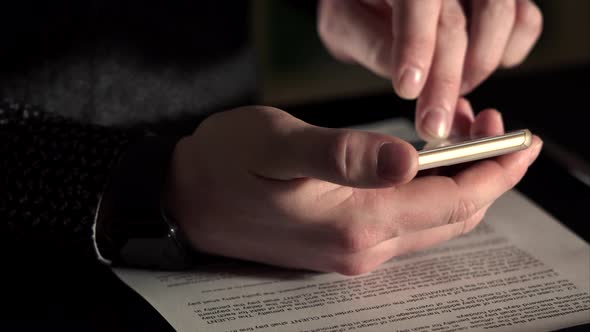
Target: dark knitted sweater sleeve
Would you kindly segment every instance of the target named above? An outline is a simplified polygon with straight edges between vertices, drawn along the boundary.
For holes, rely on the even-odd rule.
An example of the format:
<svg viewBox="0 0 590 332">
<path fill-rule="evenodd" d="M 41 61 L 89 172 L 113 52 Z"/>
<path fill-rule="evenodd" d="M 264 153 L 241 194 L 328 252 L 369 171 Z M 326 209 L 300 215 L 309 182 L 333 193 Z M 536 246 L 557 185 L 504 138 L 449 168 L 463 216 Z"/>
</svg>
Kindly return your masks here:
<svg viewBox="0 0 590 332">
<path fill-rule="evenodd" d="M 29 250 L 66 252 L 78 257 L 96 257 L 93 233 L 98 204 L 109 178 L 109 174 L 129 145 L 138 136 L 123 130 L 79 123 L 48 113 L 37 107 L 13 102 L 0 102 L 0 232 L 3 244 L 12 243 L 12 248 L 25 248 Z"/>
</svg>

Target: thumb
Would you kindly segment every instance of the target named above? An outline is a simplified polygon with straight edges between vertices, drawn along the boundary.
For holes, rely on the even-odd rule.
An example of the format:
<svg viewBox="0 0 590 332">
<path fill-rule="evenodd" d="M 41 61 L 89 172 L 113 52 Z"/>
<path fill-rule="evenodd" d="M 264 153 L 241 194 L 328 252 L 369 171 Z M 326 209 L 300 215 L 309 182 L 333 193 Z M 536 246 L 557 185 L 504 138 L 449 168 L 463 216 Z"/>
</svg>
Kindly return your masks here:
<svg viewBox="0 0 590 332">
<path fill-rule="evenodd" d="M 265 177 L 285 180 L 308 177 L 314 178 L 352 187 L 373 188 L 386 187 L 410 181 L 416 175 L 418 158 L 416 150 L 408 143 L 398 138 L 380 134 L 346 129 L 335 129 L 313 126 L 292 117 L 287 130 L 281 130 L 277 139 L 268 140 L 259 145 L 265 147 L 259 160 L 263 160 L 253 172 Z"/>
</svg>

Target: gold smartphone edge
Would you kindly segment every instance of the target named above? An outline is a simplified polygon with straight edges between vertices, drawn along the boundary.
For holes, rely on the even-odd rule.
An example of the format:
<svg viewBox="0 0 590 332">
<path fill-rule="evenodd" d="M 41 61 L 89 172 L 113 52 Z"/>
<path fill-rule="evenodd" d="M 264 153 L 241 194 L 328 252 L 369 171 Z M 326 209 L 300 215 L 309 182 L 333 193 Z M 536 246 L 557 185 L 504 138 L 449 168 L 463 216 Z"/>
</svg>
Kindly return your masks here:
<svg viewBox="0 0 590 332">
<path fill-rule="evenodd" d="M 436 167 L 447 166 L 459 163 L 488 158 L 528 148 L 531 144 L 532 140 L 532 135 L 529 130 L 523 129 L 496 136 L 483 138 L 447 146 L 419 151 L 418 170 L 422 170 Z"/>
</svg>

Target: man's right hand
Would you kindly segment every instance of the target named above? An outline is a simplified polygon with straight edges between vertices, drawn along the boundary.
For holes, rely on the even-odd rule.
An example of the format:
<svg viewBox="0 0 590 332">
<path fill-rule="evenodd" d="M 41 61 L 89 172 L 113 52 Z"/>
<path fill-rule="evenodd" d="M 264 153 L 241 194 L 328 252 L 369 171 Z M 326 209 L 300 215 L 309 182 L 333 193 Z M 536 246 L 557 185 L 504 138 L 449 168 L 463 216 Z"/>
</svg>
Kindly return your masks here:
<svg viewBox="0 0 590 332">
<path fill-rule="evenodd" d="M 216 114 L 204 121 L 192 135 L 181 140 L 176 146 L 164 200 L 166 207 L 177 220 L 197 251 L 288 267 L 340 273 L 350 275 L 368 272 L 396 255 L 428 247 L 466 232 L 475 227 L 491 204 L 519 181 L 540 151 L 542 141 L 535 136 L 532 148 L 512 154 L 474 163 L 451 177 L 439 176 L 415 177 L 417 170 L 417 153 L 411 145 L 397 138 L 379 134 L 343 129 L 331 129 L 312 126 L 276 108 L 252 106 Z M 488 109 L 474 119 L 468 103 L 462 100 L 458 105 L 468 122 L 461 130 L 477 134 L 501 134 L 503 130 L 499 113 Z"/>
<path fill-rule="evenodd" d="M 522 62 L 530 52 L 541 33 L 543 20 L 541 12 L 533 0 L 320 0 L 318 10 L 318 31 L 321 39 L 329 51 L 338 59 L 345 62 L 355 62 L 383 77 L 390 79 L 397 94 L 406 99 L 417 99 L 415 116 L 418 134 L 424 139 L 433 140 L 447 137 L 452 126 L 455 106 L 460 96 L 467 94 L 489 77 L 499 67 L 512 67 Z"/>
</svg>

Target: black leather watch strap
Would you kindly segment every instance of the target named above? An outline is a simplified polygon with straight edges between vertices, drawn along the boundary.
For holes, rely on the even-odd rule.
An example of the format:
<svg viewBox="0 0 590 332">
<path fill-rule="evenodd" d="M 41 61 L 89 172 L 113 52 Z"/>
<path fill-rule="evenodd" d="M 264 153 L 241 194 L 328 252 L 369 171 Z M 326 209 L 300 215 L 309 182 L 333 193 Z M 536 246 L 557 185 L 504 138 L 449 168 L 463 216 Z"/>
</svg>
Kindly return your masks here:
<svg viewBox="0 0 590 332">
<path fill-rule="evenodd" d="M 99 219 L 97 223 L 97 244 L 102 255 L 116 264 L 148 268 L 173 269 L 185 268 L 193 264 L 191 251 L 183 240 L 178 227 L 164 215 L 161 206 L 161 194 L 173 151 L 179 137 L 148 136 L 143 140 L 132 145 L 114 172 L 100 208 Z"/>
</svg>

